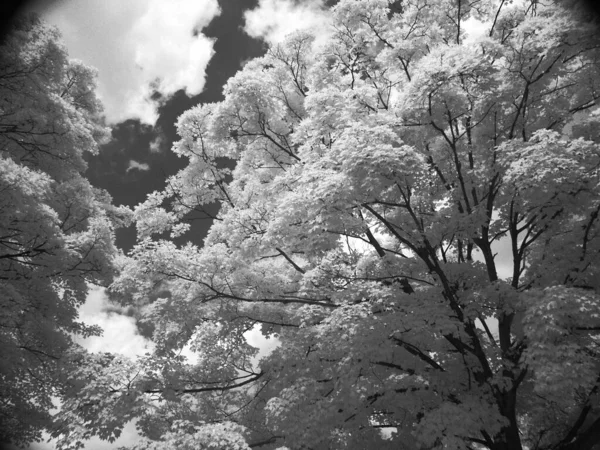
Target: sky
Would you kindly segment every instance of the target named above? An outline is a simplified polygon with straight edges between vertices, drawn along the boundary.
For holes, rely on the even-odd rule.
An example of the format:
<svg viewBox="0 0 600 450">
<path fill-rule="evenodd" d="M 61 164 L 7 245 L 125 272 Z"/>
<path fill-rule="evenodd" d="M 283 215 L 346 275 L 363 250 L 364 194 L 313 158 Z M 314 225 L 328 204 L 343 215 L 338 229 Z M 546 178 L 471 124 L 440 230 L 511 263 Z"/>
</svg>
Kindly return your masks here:
<svg viewBox="0 0 600 450">
<path fill-rule="evenodd" d="M 169 151 L 173 142 L 177 140 L 175 125 L 178 116 L 196 104 L 221 101 L 223 85 L 250 59 L 264 55 L 269 45 L 279 42 L 289 33 L 298 29 L 326 30 L 329 19 L 327 8 L 337 0 L 36 0 L 26 2 L 4 1 L 0 2 L 0 37 L 11 14 L 34 11 L 45 21 L 59 29 L 71 58 L 78 59 L 98 70 L 98 93 L 104 105 L 106 120 L 112 131 L 112 138 L 96 156 L 89 157 L 87 176 L 93 185 L 105 189 L 112 195 L 114 204 L 133 207 L 146 199 L 147 194 L 164 188 L 166 177 L 174 174 L 188 163 Z M 89 351 L 109 351 L 134 357 L 151 349 L 152 343 L 140 333 L 130 312 L 111 303 L 105 289 L 92 287 L 86 303 L 80 310 L 81 320 L 104 328 L 104 336 L 79 340 Z M 130 423 L 126 427 L 121 438 L 112 444 L 95 439 L 87 443 L 86 449 L 107 450 L 134 443 L 137 435 L 134 424 Z M 135 244 L 135 229 L 117 230 L 117 246 L 126 252 Z M 249 342 L 261 349 L 261 356 L 274 346 L 257 331 L 248 335 Z M 206 221 L 185 236 L 200 245 L 211 223 Z M 46 450 L 55 448 L 51 442 L 31 445 L 31 450 Z"/>
</svg>

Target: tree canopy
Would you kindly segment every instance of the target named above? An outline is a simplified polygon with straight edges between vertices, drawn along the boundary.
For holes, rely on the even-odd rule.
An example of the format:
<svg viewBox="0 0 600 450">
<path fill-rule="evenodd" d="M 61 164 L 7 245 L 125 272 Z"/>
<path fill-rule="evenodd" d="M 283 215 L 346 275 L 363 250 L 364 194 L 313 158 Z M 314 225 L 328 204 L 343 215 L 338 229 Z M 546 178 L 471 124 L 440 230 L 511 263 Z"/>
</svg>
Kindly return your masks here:
<svg viewBox="0 0 600 450">
<path fill-rule="evenodd" d="M 249 61 L 226 85 L 224 102 L 196 106 L 182 115 L 177 124 L 180 139 L 172 149 L 190 164 L 134 210 L 139 242 L 128 257 L 119 257 L 120 274 L 111 287 L 123 302 L 138 306 L 141 322 L 153 332 L 154 352 L 136 360 L 104 354 L 82 355 L 67 381 L 72 388 L 57 419 L 59 448 L 70 448 L 93 434 L 111 440 L 133 419 L 144 438 L 132 448 L 299 449 L 592 449 L 600 443 L 599 364 L 600 311 L 599 282 L 599 142 L 600 50 L 596 27 L 575 1 L 487 2 L 472 0 L 342 0 L 332 9 L 333 28 L 322 46 L 308 33 L 294 33 L 263 57 Z M 206 207 L 218 201 L 222 206 L 202 247 L 172 241 L 195 231 L 191 217 L 211 217 Z M 259 362 L 245 336 L 258 327 L 280 345 Z M 482 23 L 483 34 L 468 34 L 467 23 Z M 180 355 L 184 347 L 194 353 L 193 360 Z"/>
<path fill-rule="evenodd" d="M 98 334 L 100 330 L 79 322 L 77 308 L 85 301 L 89 283 L 109 284 L 114 274 L 113 259 L 115 255 L 113 228 L 128 220 L 127 209 L 112 207 L 109 194 L 91 186 L 83 175 L 86 168 L 84 153 L 97 153 L 99 144 L 108 138 L 109 130 L 102 125 L 101 106 L 95 94 L 95 71 L 80 62 L 69 59 L 56 30 L 45 25 L 33 15 L 17 20 L 0 48 L 0 409 L 0 442 L 10 441 L 20 444 L 40 439 L 42 430 L 50 428 L 53 398 L 59 399 L 64 395 L 63 372 L 69 364 L 69 353 L 78 351 L 72 336 Z"/>
</svg>

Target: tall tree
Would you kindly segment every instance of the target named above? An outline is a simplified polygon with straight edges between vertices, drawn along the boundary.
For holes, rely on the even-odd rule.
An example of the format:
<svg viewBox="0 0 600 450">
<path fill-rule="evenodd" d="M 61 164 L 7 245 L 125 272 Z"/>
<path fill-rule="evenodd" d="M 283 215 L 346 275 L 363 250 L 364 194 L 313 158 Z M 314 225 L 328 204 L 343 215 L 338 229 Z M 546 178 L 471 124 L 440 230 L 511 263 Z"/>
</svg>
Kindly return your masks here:
<svg viewBox="0 0 600 450">
<path fill-rule="evenodd" d="M 40 439 L 42 429 L 50 427 L 53 396 L 60 398 L 63 392 L 60 373 L 68 350 L 73 348 L 72 336 L 99 334 L 97 327 L 89 327 L 78 321 L 77 307 L 85 301 L 89 282 L 108 285 L 114 273 L 112 260 L 115 255 L 113 228 L 128 218 L 126 209 L 112 207 L 109 194 L 92 187 L 83 175 L 86 168 L 84 153 L 96 153 L 100 144 L 108 138 L 108 130 L 102 125 L 101 106 L 95 94 L 95 71 L 80 62 L 69 59 L 56 30 L 45 25 L 33 15 L 16 21 L 0 48 L 0 294 L 0 442 L 10 441 L 20 444 Z"/>
<path fill-rule="evenodd" d="M 90 381 L 75 390 L 64 416 L 63 443 L 94 434 L 111 437 L 132 417 L 147 438 L 134 448 L 395 448 L 520 450 L 524 449 L 593 449 L 600 441 L 599 375 L 600 299 L 598 295 L 600 235 L 598 100 L 600 89 L 599 45 L 595 28 L 575 2 L 485 2 L 462 0 L 343 0 L 332 9 L 334 28 L 327 44 L 316 48 L 309 34 L 294 34 L 264 57 L 251 61 L 226 84 L 224 102 L 193 107 L 178 120 L 180 139 L 173 149 L 190 164 L 135 210 L 139 242 L 129 257 L 121 260 L 121 274 L 112 288 L 142 309 L 142 319 L 153 331 L 155 352 L 135 362 L 105 358 L 89 373 Z M 194 232 L 186 218 L 215 201 L 222 205 L 203 247 L 174 245 L 167 237 Z M 281 344 L 257 365 L 245 335 L 258 326 Z M 486 28 L 479 37 L 465 34 L 469 19 L 478 19 Z M 510 273 L 502 276 L 497 254 L 510 253 Z M 179 353 L 187 345 L 197 359 L 188 361 Z M 393 427 L 396 431 L 386 437 L 380 429 Z"/>
</svg>

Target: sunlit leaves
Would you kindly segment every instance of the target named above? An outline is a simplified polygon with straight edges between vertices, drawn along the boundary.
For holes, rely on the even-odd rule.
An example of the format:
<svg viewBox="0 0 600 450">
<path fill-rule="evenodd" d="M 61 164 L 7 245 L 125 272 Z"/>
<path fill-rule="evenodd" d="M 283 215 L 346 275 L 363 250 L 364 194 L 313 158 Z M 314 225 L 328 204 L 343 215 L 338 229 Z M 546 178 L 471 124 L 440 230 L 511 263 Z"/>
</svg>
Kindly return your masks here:
<svg viewBox="0 0 600 450">
<path fill-rule="evenodd" d="M 113 206 L 107 193 L 92 187 L 83 176 L 86 166 L 83 154 L 96 152 L 109 135 L 100 116 L 102 109 L 95 92 L 95 71 L 78 61 L 69 60 L 57 30 L 42 23 L 34 15 L 17 19 L 3 42 L 0 53 L 0 281 L 2 318 L 0 322 L 0 344 L 2 361 L 0 419 L 2 426 L 0 440 L 20 444 L 39 439 L 44 428 L 48 429 L 52 421 L 49 411 L 56 406 L 52 401 L 64 395 L 61 375 L 62 359 L 72 343 L 73 335 L 89 336 L 100 332 L 97 327 L 88 327 L 78 321 L 77 308 L 85 301 L 89 283 L 108 284 L 113 276 L 114 228 L 129 222 L 130 214 L 127 208 Z"/>
<path fill-rule="evenodd" d="M 177 420 L 190 420 L 190 436 L 203 432 L 206 423 L 236 422 L 248 445 L 297 448 L 398 448 L 402 445 L 427 448 L 512 450 L 541 444 L 557 449 L 573 448 L 591 435 L 597 378 L 599 210 L 596 87 L 598 63 L 592 30 L 562 4 L 482 2 L 360 0 L 339 2 L 332 10 L 334 27 L 326 44 L 317 47 L 306 33 L 294 34 L 263 57 L 249 62 L 226 84 L 224 102 L 194 107 L 180 118 L 174 151 L 190 160 L 188 166 L 135 210 L 140 240 L 129 258 L 122 258 L 120 277 L 112 287 L 142 306 L 141 320 L 152 324 L 157 350 L 146 360 L 171 369 L 155 379 L 154 393 L 164 399 L 164 406 L 143 415 L 143 432 L 159 446 Z M 194 232 L 185 220 L 216 200 L 222 205 L 202 248 L 160 240 L 158 234 Z M 280 345 L 258 363 L 243 336 L 257 325 Z M 469 36 L 468 19 L 479 19 L 487 29 L 479 36 Z M 176 394 L 183 384 L 198 395 L 196 404 Z M 184 364 L 179 353 L 190 348 L 201 363 Z M 210 382 L 227 389 L 205 396 Z M 378 428 L 397 429 L 385 440 Z M 214 407 L 210 411 L 200 405 L 200 399 Z"/>
</svg>

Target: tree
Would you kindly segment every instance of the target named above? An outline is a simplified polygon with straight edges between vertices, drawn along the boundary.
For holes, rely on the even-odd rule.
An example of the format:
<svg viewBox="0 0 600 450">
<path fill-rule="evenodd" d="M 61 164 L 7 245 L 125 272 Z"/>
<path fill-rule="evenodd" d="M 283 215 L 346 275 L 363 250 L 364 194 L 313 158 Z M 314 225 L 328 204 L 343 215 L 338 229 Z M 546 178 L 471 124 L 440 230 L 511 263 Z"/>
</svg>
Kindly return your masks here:
<svg viewBox="0 0 600 450">
<path fill-rule="evenodd" d="M 113 229 L 128 219 L 127 210 L 113 207 L 109 194 L 91 186 L 83 175 L 87 166 L 83 154 L 96 153 L 100 144 L 108 138 L 108 130 L 102 125 L 101 106 L 95 94 L 95 71 L 80 62 L 69 59 L 56 30 L 47 26 L 33 15 L 16 21 L 0 49 L 0 293 L 1 318 L 0 323 L 0 442 L 10 441 L 21 444 L 40 439 L 42 430 L 50 427 L 53 398 L 62 398 L 61 372 L 67 363 L 65 355 L 74 351 L 73 335 L 99 334 L 97 327 L 89 327 L 77 320 L 77 309 L 85 300 L 89 283 L 109 284 L 114 272 L 112 260 L 115 255 Z"/>
<path fill-rule="evenodd" d="M 385 0 L 344 0 L 332 9 L 334 28 L 327 44 L 317 48 L 309 34 L 294 34 L 263 57 L 251 61 L 226 84 L 224 102 L 196 106 L 181 116 L 177 125 L 181 140 L 172 148 L 190 164 L 134 210 L 139 242 L 130 255 L 120 261 L 121 272 L 112 289 L 140 308 L 141 320 L 153 330 L 154 352 L 136 361 L 104 361 L 70 402 L 61 435 L 66 444 L 79 436 L 112 436 L 132 417 L 147 439 L 135 448 L 166 448 L 181 439 L 198 448 L 207 448 L 205 431 L 234 426 L 250 448 L 338 449 L 387 448 L 466 449 L 592 449 L 600 443 L 599 358 L 600 303 L 598 277 L 600 241 L 598 172 L 600 161 L 598 122 L 599 47 L 595 28 L 575 2 L 499 2 L 412 0 L 390 4 Z M 222 205 L 202 249 L 190 244 L 179 246 L 168 240 L 194 231 L 187 219 L 215 201 Z M 280 346 L 256 365 L 244 334 L 260 325 L 263 334 L 278 338 Z M 471 18 L 486 24 L 482 36 L 467 36 L 464 24 Z M 502 276 L 497 256 L 499 250 L 510 253 L 510 274 Z M 186 345 L 197 360 L 188 362 L 180 353 Z M 385 440 L 380 429 L 391 427 L 396 430 Z M 221 448 L 245 448 L 237 441 Z"/>
</svg>

